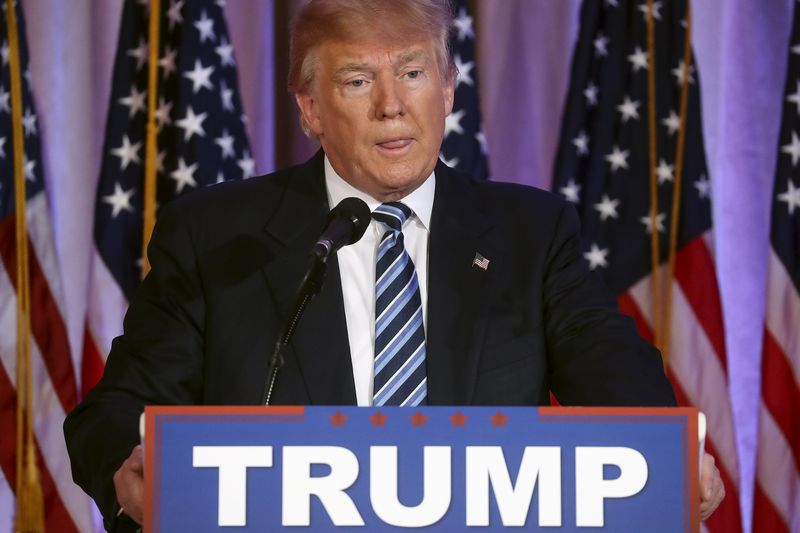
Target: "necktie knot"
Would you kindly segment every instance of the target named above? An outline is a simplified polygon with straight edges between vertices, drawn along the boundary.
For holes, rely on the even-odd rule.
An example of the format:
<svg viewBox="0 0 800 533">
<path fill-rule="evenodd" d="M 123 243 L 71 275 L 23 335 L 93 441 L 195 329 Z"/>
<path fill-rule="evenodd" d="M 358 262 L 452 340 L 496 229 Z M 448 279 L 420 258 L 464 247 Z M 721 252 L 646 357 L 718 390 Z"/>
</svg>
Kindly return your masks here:
<svg viewBox="0 0 800 533">
<path fill-rule="evenodd" d="M 401 231 L 402 227 L 405 222 L 411 215 L 412 211 L 408 206 L 401 202 L 388 202 L 380 205 L 372 212 L 372 216 L 375 220 L 384 224 L 393 231 L 397 232 Z"/>
</svg>

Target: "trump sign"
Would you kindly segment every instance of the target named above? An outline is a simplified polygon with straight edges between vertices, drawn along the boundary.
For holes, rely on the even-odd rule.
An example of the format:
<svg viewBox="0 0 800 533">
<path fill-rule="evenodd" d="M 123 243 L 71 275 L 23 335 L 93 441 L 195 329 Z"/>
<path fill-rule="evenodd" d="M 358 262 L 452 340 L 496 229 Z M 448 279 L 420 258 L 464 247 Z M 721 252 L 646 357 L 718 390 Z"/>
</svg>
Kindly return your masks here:
<svg viewBox="0 0 800 533">
<path fill-rule="evenodd" d="M 507 527 L 525 527 L 530 530 L 587 531 L 699 531 L 697 413 L 695 409 L 614 408 L 426 407 L 421 409 L 336 407 L 147 407 L 146 416 L 145 469 L 146 495 L 146 531 L 272 531 L 286 528 L 316 531 L 393 531 L 421 528 L 432 531 L 498 531 Z"/>
</svg>

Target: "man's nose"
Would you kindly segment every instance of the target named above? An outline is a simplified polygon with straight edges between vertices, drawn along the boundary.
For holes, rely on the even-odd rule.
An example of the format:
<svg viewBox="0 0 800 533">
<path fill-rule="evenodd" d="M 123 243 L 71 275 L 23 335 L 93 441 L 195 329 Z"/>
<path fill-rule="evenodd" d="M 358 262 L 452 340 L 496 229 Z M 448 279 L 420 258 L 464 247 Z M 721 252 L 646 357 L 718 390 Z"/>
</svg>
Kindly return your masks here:
<svg viewBox="0 0 800 533">
<path fill-rule="evenodd" d="M 392 79 L 378 81 L 374 97 L 374 101 L 375 117 L 380 120 L 397 118 L 405 113 L 405 107 L 401 90 L 397 85 L 397 81 Z"/>
</svg>

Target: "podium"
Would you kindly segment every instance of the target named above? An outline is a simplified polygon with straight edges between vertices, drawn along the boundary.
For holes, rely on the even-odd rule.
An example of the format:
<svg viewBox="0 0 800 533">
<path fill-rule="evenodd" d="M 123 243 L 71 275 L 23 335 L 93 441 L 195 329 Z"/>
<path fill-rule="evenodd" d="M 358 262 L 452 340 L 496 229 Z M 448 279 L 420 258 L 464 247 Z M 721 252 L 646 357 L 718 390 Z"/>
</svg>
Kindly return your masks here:
<svg viewBox="0 0 800 533">
<path fill-rule="evenodd" d="M 342 407 L 169 407 L 147 407 L 145 413 L 145 532 L 264 531 L 327 531 L 393 532 L 419 528 L 428 531 L 494 531 L 524 527 L 526 531 L 599 531 L 699 532 L 699 458 L 697 409 L 685 408 L 443 407 L 402 408 Z"/>
</svg>

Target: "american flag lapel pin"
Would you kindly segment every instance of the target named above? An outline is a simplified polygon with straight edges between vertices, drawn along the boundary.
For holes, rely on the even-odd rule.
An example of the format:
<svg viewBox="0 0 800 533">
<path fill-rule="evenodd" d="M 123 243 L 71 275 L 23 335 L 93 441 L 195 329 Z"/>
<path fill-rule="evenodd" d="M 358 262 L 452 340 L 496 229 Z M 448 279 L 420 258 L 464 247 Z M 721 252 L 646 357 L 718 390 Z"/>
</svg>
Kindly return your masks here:
<svg viewBox="0 0 800 533">
<path fill-rule="evenodd" d="M 489 259 L 485 257 L 480 253 L 476 252 L 475 256 L 472 263 L 472 267 L 477 267 L 483 270 L 483 271 L 487 271 L 489 264 Z"/>
</svg>

